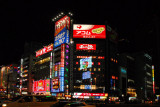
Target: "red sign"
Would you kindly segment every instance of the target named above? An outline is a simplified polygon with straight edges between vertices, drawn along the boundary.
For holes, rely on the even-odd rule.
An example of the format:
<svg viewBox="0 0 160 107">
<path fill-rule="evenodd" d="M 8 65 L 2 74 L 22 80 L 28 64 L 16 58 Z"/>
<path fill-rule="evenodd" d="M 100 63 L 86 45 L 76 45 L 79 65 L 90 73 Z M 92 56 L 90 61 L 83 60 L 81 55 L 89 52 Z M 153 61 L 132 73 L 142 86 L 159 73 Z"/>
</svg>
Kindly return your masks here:
<svg viewBox="0 0 160 107">
<path fill-rule="evenodd" d="M 65 49 L 65 44 L 62 44 L 61 47 L 61 67 L 64 67 L 64 59 L 65 53 L 64 55 Z"/>
<path fill-rule="evenodd" d="M 58 89 L 59 87 L 59 81 L 58 83 L 59 79 L 53 79 L 52 83 L 53 85 L 53 89 Z"/>
<path fill-rule="evenodd" d="M 105 96 L 105 93 L 74 93 L 74 95 L 79 96 Z"/>
<path fill-rule="evenodd" d="M 76 44 L 76 50 L 96 50 L 96 44 Z"/>
<path fill-rule="evenodd" d="M 44 80 L 34 81 L 33 84 L 33 92 L 37 92 L 38 91 L 39 92 L 50 91 L 50 80 L 48 79 Z"/>
<path fill-rule="evenodd" d="M 53 36 L 55 36 L 65 27 L 67 27 L 68 30 L 70 26 L 70 17 L 66 16 L 65 16 L 59 20 L 55 23 L 55 35 Z"/>
<path fill-rule="evenodd" d="M 43 49 L 38 50 L 36 53 L 36 57 L 37 57 L 44 54 L 49 52 L 53 50 L 53 44 L 52 44 L 48 46 L 43 48 Z"/>
<path fill-rule="evenodd" d="M 37 91 L 45 91 L 45 80 L 42 80 L 38 81 L 38 87 Z"/>
<path fill-rule="evenodd" d="M 73 27 L 73 38 L 94 38 L 105 39 L 106 37 L 106 30 L 105 25 L 86 25 L 74 24 Z"/>
</svg>

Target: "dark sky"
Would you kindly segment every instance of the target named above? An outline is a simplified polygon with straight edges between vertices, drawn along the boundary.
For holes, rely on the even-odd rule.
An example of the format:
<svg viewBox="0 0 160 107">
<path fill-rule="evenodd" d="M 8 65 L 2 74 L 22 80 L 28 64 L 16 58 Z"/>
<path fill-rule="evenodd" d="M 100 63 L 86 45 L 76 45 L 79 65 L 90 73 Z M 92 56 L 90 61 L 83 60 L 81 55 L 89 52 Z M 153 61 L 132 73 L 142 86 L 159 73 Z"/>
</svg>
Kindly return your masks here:
<svg viewBox="0 0 160 107">
<path fill-rule="evenodd" d="M 36 41 L 44 43 L 49 43 L 53 42 L 53 33 L 54 35 L 53 22 L 50 20 L 54 17 L 59 13 L 64 11 L 67 12 L 71 11 L 74 15 L 73 18 L 75 23 L 94 24 L 105 24 L 106 20 L 112 26 L 117 29 L 118 34 L 122 37 L 126 37 L 130 39 L 134 39 L 133 33 L 136 29 L 147 17 L 151 15 L 155 8 L 158 3 L 150 1 L 144 0 L 100 0 L 96 1 L 92 0 L 92 1 L 85 0 L 85 1 L 81 0 L 81 1 L 74 0 L 71 2 L 68 0 L 62 1 L 64 0 L 59 0 L 59 2 L 54 0 L 49 1 L 47 0 L 41 1 L 31 0 L 33 1 L 28 0 L 24 1 L 25 0 L 0 0 L 0 38 L 1 36 L 0 43 L 1 50 L 0 57 L 0 65 L 11 64 L 9 63 L 15 62 L 19 60 L 23 52 L 24 42 Z"/>
</svg>

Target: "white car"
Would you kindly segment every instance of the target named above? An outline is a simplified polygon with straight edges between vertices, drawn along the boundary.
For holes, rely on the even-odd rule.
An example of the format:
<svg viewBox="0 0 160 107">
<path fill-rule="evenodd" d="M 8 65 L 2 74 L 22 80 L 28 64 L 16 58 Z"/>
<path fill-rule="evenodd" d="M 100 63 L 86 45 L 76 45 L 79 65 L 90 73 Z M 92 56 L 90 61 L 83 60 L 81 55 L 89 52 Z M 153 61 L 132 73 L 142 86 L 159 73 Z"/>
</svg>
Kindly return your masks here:
<svg viewBox="0 0 160 107">
<path fill-rule="evenodd" d="M 64 107 L 85 107 L 83 106 L 90 107 L 96 107 L 96 105 L 91 105 L 87 104 L 84 102 L 71 102 L 67 103 Z"/>
<path fill-rule="evenodd" d="M 47 96 L 25 96 L 21 98 L 16 101 L 8 103 L 6 103 L 2 104 L 2 107 L 48 107 L 57 106 L 59 102 L 56 98 L 57 97 Z"/>
</svg>

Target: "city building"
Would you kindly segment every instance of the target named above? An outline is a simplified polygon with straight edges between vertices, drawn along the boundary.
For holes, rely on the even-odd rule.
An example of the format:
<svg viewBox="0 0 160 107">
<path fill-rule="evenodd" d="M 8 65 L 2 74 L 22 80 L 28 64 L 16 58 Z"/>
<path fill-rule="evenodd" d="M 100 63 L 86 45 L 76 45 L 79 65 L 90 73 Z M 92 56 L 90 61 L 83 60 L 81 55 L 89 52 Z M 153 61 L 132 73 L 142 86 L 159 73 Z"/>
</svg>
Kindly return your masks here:
<svg viewBox="0 0 160 107">
<path fill-rule="evenodd" d="M 23 54 L 21 59 L 20 62 L 20 69 L 19 67 L 20 73 L 20 93 L 25 95 L 30 94 L 31 94 L 32 90 L 32 86 L 33 70 L 32 71 L 35 60 L 35 51 L 41 47 L 42 45 L 41 43 L 33 42 L 26 42 L 24 46 L 24 54 Z"/>
<path fill-rule="evenodd" d="M 143 101 L 144 100 L 153 100 L 154 95 L 155 91 L 153 87 L 155 87 L 153 83 L 154 80 L 153 79 L 154 74 L 152 74 L 152 56 L 147 52 L 136 52 L 138 53 L 134 53 L 135 61 L 136 62 L 135 65 L 135 82 L 136 88 L 137 98 Z"/>
</svg>

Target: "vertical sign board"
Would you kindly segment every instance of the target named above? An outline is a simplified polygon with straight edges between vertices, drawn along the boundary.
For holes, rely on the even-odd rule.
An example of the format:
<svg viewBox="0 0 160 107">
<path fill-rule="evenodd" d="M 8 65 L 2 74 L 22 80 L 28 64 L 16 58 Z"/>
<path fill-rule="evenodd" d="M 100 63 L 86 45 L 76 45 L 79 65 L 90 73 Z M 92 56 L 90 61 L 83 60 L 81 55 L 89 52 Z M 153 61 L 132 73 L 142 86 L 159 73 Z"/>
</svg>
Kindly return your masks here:
<svg viewBox="0 0 160 107">
<path fill-rule="evenodd" d="M 70 21 L 70 17 L 66 16 L 65 16 L 59 20 L 55 23 L 55 27 L 54 42 L 54 47 L 57 47 L 64 43 L 69 43 L 69 35 Z"/>
<path fill-rule="evenodd" d="M 60 73 L 60 78 L 59 76 L 60 82 L 60 92 L 64 92 L 64 68 L 65 58 L 64 60 L 65 56 L 65 44 L 62 44 L 61 47 L 61 60 Z"/>
<path fill-rule="evenodd" d="M 155 87 L 154 74 L 154 65 L 152 65 L 152 74 L 153 86 L 153 94 L 155 94 Z"/>
</svg>

